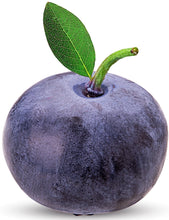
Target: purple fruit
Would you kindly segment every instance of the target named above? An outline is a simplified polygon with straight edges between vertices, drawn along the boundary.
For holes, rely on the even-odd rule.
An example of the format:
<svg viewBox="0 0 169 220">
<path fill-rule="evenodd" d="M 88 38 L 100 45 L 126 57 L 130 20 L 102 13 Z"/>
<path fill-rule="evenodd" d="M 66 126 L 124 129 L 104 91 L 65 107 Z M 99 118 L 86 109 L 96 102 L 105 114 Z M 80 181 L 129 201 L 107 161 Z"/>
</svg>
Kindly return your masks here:
<svg viewBox="0 0 169 220">
<path fill-rule="evenodd" d="M 49 77 L 36 84 L 25 92 L 15 104 L 12 108 L 8 116 L 4 132 L 4 152 L 10 170 L 16 181 L 19 185 L 32 199 L 44 205 L 61 211 L 79 214 L 90 214 L 108 212 L 124 208 L 129 206 L 135 203 L 143 197 L 154 185 L 161 171 L 165 159 L 167 144 L 167 124 L 163 114 L 159 106 L 152 96 L 145 89 L 130 81 L 115 75 L 107 74 L 102 86 L 104 91 L 104 95 L 94 98 L 88 98 L 83 93 L 84 84 L 88 79 L 70 72 Z"/>
</svg>

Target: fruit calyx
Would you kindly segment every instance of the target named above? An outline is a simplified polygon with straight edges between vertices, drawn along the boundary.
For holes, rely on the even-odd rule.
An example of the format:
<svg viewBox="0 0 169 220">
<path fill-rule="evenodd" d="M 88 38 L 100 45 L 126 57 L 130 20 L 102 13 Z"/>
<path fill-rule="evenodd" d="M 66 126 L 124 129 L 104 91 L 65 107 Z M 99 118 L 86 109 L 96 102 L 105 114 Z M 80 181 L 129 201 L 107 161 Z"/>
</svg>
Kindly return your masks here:
<svg viewBox="0 0 169 220">
<path fill-rule="evenodd" d="M 111 66 L 119 60 L 125 57 L 137 55 L 139 51 L 137 47 L 132 47 L 134 48 L 129 48 L 120 50 L 113 53 L 106 58 L 101 64 L 90 81 L 85 85 L 85 89 L 83 92 L 85 96 L 90 97 L 96 97 L 100 96 L 104 94 L 104 90 L 101 87 L 101 85 L 107 73 Z"/>
<path fill-rule="evenodd" d="M 94 97 L 92 98 L 100 96 L 104 94 L 104 90 L 100 87 L 96 87 L 95 81 L 91 79 L 87 84 L 86 82 L 85 88 L 83 92 L 83 94 L 87 97 Z"/>
</svg>

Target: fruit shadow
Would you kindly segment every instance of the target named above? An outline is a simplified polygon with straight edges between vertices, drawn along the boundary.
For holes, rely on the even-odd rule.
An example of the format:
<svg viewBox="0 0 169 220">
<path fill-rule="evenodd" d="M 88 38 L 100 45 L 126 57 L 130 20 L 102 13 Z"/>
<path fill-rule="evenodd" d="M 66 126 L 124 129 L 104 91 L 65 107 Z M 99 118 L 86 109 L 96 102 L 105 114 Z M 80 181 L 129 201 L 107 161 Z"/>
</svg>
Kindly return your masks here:
<svg viewBox="0 0 169 220">
<path fill-rule="evenodd" d="M 49 219 L 54 219 L 62 217 L 63 218 L 67 218 L 71 219 L 80 218 L 108 218 L 124 219 L 124 216 L 126 219 L 130 219 L 136 216 L 138 216 L 142 218 L 144 217 L 159 215 L 160 213 L 164 213 L 163 214 L 168 212 L 168 208 L 158 204 L 157 205 L 153 204 L 136 204 L 128 208 L 121 210 L 108 213 L 101 214 L 97 214 L 89 216 L 85 215 L 81 216 L 75 216 L 72 214 L 60 212 L 54 210 L 37 204 L 17 204 L 9 206 L 3 210 L 5 215 L 5 213 L 11 213 L 11 215 L 18 217 L 22 217 L 26 216 L 30 218 L 35 217 L 33 218 L 40 219 L 46 218 Z"/>
</svg>

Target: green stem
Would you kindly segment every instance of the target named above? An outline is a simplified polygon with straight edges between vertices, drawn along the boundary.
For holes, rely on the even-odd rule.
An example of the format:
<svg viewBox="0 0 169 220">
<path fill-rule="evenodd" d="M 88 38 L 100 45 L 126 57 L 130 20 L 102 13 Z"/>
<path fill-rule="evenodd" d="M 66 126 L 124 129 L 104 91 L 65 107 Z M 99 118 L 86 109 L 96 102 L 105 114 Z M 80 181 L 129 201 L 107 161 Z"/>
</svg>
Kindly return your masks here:
<svg viewBox="0 0 169 220">
<path fill-rule="evenodd" d="M 90 81 L 86 86 L 86 90 L 90 93 L 94 95 L 91 96 L 94 97 L 99 96 L 103 94 L 103 92 L 101 88 L 101 85 L 104 79 L 106 74 L 112 65 L 122 58 L 130 56 L 134 56 L 138 54 L 138 48 L 136 47 L 132 48 L 123 49 L 113 53 L 104 60 L 99 67 Z M 90 94 L 89 95 L 90 97 Z"/>
<path fill-rule="evenodd" d="M 105 59 L 99 67 L 92 79 L 95 80 L 96 86 L 99 87 L 100 87 L 104 79 L 106 74 L 112 65 L 118 61 L 119 60 L 125 57 L 129 56 L 133 56 L 137 54 L 138 53 L 138 49 L 136 47 L 134 48 L 123 49 L 113 53 Z"/>
</svg>

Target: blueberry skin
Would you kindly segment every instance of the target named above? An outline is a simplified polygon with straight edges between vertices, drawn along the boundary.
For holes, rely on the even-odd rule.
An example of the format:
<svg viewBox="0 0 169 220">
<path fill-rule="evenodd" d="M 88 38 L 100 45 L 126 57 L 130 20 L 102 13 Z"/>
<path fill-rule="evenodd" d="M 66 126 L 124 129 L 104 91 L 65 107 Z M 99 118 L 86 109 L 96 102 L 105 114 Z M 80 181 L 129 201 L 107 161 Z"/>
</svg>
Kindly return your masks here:
<svg viewBox="0 0 169 220">
<path fill-rule="evenodd" d="M 82 90 L 88 79 L 71 72 L 55 75 L 45 79 L 36 84 L 25 92 L 14 105 L 8 115 L 4 132 L 4 152 L 7 163 L 12 174 L 16 181 L 26 194 L 36 201 L 44 205 L 59 211 L 81 214 L 89 214 L 109 212 L 125 208 L 139 201 L 153 186 L 158 178 L 163 166 L 166 154 L 167 144 L 167 124 L 163 114 L 159 106 L 152 96 L 144 89 L 131 81 L 112 74 L 107 74 L 103 83 L 104 95 L 96 98 L 88 98 L 83 95 Z"/>
</svg>

